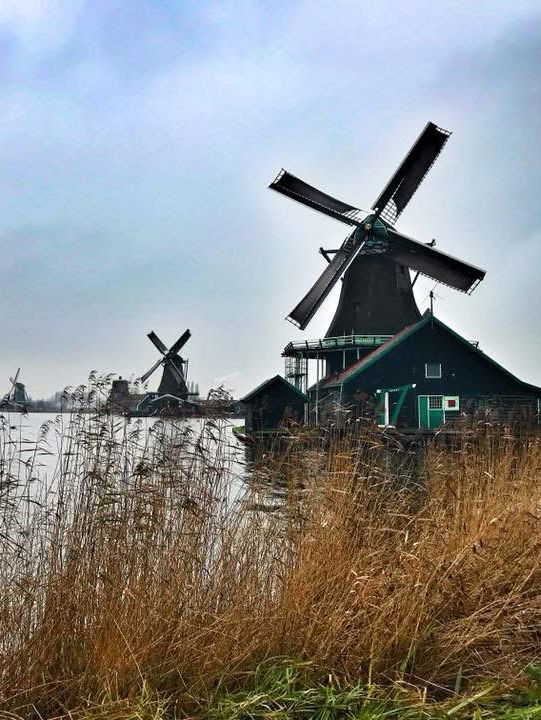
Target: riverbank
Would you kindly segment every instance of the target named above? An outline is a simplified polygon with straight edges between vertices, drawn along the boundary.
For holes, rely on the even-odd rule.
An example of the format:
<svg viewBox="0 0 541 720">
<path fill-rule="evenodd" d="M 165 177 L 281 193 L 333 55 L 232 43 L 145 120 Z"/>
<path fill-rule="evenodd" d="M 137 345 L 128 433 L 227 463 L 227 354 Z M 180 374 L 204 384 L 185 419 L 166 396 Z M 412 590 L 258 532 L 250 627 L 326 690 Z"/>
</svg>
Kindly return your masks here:
<svg viewBox="0 0 541 720">
<path fill-rule="evenodd" d="M 281 438 L 279 454 L 268 448 L 250 460 L 250 472 L 239 476 L 229 428 L 221 421 L 210 420 L 197 427 L 157 422 L 150 431 L 120 418 L 80 415 L 58 431 L 55 473 L 43 486 L 4 435 L 1 443 L 0 628 L 0 697 L 2 710 L 14 717 L 230 718 L 297 717 L 491 717 L 490 713 L 537 713 L 537 675 L 541 618 L 541 451 L 540 438 L 481 423 L 462 427 L 462 436 L 450 446 L 428 441 L 423 459 L 373 428 L 324 438 L 300 431 Z"/>
</svg>

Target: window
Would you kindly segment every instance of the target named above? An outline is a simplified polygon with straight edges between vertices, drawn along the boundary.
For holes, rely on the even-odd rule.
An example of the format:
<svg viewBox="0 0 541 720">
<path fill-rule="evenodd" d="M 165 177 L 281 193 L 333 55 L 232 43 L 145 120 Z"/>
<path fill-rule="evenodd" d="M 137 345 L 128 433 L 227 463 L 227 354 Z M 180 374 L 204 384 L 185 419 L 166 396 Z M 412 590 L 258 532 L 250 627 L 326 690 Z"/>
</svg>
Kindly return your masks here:
<svg viewBox="0 0 541 720">
<path fill-rule="evenodd" d="M 460 411 L 460 400 L 459 396 L 445 396 L 444 399 L 444 410 L 449 411 Z"/>
<path fill-rule="evenodd" d="M 434 379 L 441 378 L 442 376 L 441 363 L 425 363 L 425 377 L 429 379 Z"/>
<path fill-rule="evenodd" d="M 429 409 L 432 410 L 441 410 L 443 407 L 443 397 L 441 396 L 429 396 Z"/>
</svg>

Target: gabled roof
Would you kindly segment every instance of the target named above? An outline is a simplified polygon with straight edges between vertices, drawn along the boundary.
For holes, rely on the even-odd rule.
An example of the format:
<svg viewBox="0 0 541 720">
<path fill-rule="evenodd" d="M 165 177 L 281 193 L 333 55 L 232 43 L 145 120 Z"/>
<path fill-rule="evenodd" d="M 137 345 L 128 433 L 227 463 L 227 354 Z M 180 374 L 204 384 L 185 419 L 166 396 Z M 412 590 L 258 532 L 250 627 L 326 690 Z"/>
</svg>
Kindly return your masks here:
<svg viewBox="0 0 541 720">
<path fill-rule="evenodd" d="M 403 342 L 431 322 L 441 328 L 465 346 L 473 353 L 478 355 L 519 384 L 541 396 L 541 388 L 522 381 L 505 368 L 484 353 L 470 342 L 461 336 L 428 311 L 426 311 L 420 321 L 403 329 L 384 344 L 360 360 L 354 363 L 337 375 L 329 377 L 320 383 L 320 388 L 339 386 L 350 381 L 354 377 L 363 372 L 395 349 Z"/>
<path fill-rule="evenodd" d="M 304 402 L 308 402 L 308 397 L 297 388 L 286 380 L 281 375 L 277 374 L 262 383 L 244 397 L 240 399 L 240 402 L 246 402 L 262 392 L 262 391 L 275 382 L 279 382 L 285 384 L 287 388 L 295 392 Z"/>
</svg>

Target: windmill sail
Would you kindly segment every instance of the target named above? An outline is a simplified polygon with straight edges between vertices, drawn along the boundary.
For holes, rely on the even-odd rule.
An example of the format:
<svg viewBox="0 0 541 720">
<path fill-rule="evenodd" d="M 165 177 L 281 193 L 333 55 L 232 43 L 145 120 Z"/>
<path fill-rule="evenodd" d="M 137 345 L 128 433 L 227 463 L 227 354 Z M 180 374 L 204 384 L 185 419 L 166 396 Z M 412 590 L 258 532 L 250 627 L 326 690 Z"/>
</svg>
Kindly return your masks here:
<svg viewBox="0 0 541 720">
<path fill-rule="evenodd" d="M 167 352 L 167 347 L 160 339 L 154 331 L 151 331 L 147 336 L 150 340 L 161 353 L 164 354 Z"/>
<path fill-rule="evenodd" d="M 175 355 L 185 344 L 191 336 L 191 332 L 188 328 L 175 343 L 171 347 L 169 351 L 170 355 Z"/>
<path fill-rule="evenodd" d="M 389 246 L 388 254 L 398 263 L 408 267 L 456 289 L 465 292 L 471 292 L 486 274 L 484 270 L 460 260 L 450 255 L 441 252 L 399 233 L 392 228 L 388 228 Z"/>
<path fill-rule="evenodd" d="M 355 256 L 361 247 L 361 243 L 355 242 L 355 235 L 357 231 L 354 231 L 346 240 L 322 273 L 316 282 L 308 292 L 288 316 L 288 319 L 300 328 L 304 329 Z"/>
<path fill-rule="evenodd" d="M 437 158 L 450 135 L 450 132 L 438 127 L 434 123 L 429 122 L 392 177 L 372 207 L 382 218 L 393 224 L 402 212 Z"/>
<path fill-rule="evenodd" d="M 323 192 L 303 181 L 283 169 L 269 187 L 303 204 L 349 225 L 360 225 L 360 220 L 359 215 L 360 211 L 358 208 L 343 202 Z"/>
<path fill-rule="evenodd" d="M 163 364 L 164 360 L 163 358 L 160 358 L 145 374 L 141 376 L 140 381 L 140 382 L 144 384 L 150 377 L 159 366 Z"/>
</svg>

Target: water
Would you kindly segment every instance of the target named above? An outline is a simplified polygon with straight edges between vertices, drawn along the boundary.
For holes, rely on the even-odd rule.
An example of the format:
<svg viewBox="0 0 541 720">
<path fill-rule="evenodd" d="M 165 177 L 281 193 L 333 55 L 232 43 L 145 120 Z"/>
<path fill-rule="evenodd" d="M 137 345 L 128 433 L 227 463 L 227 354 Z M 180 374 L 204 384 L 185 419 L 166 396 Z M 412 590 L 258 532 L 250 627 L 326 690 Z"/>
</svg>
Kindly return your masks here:
<svg viewBox="0 0 541 720">
<path fill-rule="evenodd" d="M 53 507 L 65 488 L 87 487 L 98 475 L 108 487 L 121 488 L 130 485 L 143 467 L 158 480 L 167 472 L 177 477 L 189 487 L 195 478 L 203 478 L 209 487 L 218 486 L 229 508 L 249 492 L 258 497 L 252 508 L 276 510 L 282 507 L 292 488 L 302 481 L 303 488 L 317 485 L 318 476 L 324 476 L 327 454 L 323 442 L 300 448 L 293 437 L 266 448 L 247 449 L 233 434 L 234 420 L 127 418 L 79 413 L 68 414 L 32 413 L 26 415 L 18 413 L 0 415 L 0 507 L 23 508 L 29 519 L 33 504 Z M 377 452 L 370 450 L 371 473 L 399 487 L 423 484 L 423 453 L 382 446 Z M 366 442 L 360 442 L 360 446 L 366 453 Z"/>
<path fill-rule="evenodd" d="M 196 464 L 207 472 L 220 472 L 227 476 L 233 500 L 246 478 L 248 464 L 244 447 L 233 434 L 234 422 L 229 419 L 212 420 L 186 419 L 125 418 L 77 413 L 66 414 L 44 413 L 1 413 L 0 418 L 0 495 L 16 491 L 28 493 L 30 488 L 49 493 L 53 492 L 60 479 L 66 477 L 84 477 L 93 468 L 107 466 L 117 474 L 121 464 L 129 474 L 139 462 L 158 463 L 172 462 L 187 472 Z"/>
</svg>

